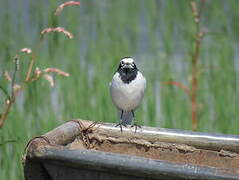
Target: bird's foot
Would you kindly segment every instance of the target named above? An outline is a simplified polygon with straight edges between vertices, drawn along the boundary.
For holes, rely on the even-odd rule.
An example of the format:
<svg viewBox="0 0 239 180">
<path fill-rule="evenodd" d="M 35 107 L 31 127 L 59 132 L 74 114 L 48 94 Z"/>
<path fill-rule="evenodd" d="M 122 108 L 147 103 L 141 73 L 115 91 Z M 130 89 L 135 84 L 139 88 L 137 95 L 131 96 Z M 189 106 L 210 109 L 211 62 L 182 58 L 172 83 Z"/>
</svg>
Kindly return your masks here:
<svg viewBox="0 0 239 180">
<path fill-rule="evenodd" d="M 126 125 L 121 122 L 119 123 L 114 127 L 116 127 L 120 126 L 121 134 L 122 132 L 122 126 L 127 127 Z"/>
<path fill-rule="evenodd" d="M 131 127 L 135 127 L 135 134 L 138 128 L 143 128 L 141 126 L 136 124 L 135 122 L 132 126 L 131 124 Z"/>
</svg>

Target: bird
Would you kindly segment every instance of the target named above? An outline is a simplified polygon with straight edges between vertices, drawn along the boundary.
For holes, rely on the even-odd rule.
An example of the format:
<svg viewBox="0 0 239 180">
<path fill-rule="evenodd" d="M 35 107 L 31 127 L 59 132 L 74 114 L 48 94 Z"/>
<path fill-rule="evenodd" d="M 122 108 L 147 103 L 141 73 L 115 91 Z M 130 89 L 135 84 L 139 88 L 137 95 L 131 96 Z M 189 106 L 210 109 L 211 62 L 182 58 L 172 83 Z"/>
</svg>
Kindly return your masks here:
<svg viewBox="0 0 239 180">
<path fill-rule="evenodd" d="M 120 121 L 116 126 L 120 126 L 121 133 L 122 131 L 122 126 L 128 127 L 126 126 L 128 125 L 135 126 L 135 132 L 137 131 L 137 127 L 141 128 L 141 126 L 137 125 L 135 121 L 133 125 L 132 123 L 135 118 L 135 111 L 141 103 L 144 96 L 144 94 L 146 86 L 146 80 L 142 73 L 139 71 L 137 67 L 133 58 L 131 57 L 125 57 L 121 59 L 117 70 L 114 74 L 112 80 L 110 84 L 110 92 L 113 104 L 115 105 L 118 110 Z"/>
</svg>

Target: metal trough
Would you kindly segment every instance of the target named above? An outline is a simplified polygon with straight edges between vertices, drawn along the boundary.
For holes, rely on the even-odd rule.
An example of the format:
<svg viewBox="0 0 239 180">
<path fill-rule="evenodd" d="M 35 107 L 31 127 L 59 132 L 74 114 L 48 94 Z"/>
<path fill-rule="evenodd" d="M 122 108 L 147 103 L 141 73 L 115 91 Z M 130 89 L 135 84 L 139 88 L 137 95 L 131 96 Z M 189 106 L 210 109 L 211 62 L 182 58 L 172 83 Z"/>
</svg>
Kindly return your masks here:
<svg viewBox="0 0 239 180">
<path fill-rule="evenodd" d="M 78 179 L 91 180 L 117 180 L 121 179 L 126 180 L 157 179 L 168 180 L 201 179 L 205 180 L 222 179 L 239 179 L 239 136 L 235 135 L 212 134 L 159 128 L 144 127 L 135 133 L 133 129 L 127 128 L 123 128 L 123 133 L 113 124 L 95 124 L 90 121 L 78 120 L 72 120 L 45 134 L 45 135 L 35 138 L 28 143 L 24 160 L 24 172 L 26 180 L 74 180 Z"/>
</svg>

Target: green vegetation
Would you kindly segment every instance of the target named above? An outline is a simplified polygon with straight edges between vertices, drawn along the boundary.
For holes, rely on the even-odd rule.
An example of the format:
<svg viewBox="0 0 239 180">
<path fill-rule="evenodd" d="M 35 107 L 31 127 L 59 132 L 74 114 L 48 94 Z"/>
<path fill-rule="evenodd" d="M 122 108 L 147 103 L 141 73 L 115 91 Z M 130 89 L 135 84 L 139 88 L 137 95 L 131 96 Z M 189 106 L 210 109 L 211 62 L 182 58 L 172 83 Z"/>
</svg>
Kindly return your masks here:
<svg viewBox="0 0 239 180">
<path fill-rule="evenodd" d="M 118 65 L 119 59 L 125 56 L 133 56 L 141 70 L 147 78 L 147 91 L 142 105 L 136 113 L 137 120 L 143 125 L 191 130 L 191 106 L 189 98 L 181 88 L 166 84 L 170 81 L 177 81 L 189 87 L 191 78 L 190 55 L 193 51 L 192 47 L 194 40 L 195 27 L 189 1 L 159 1 L 154 0 L 148 1 L 128 0 L 112 1 L 82 0 L 80 7 L 67 7 L 58 18 L 53 17 L 54 9 L 59 5 L 57 1 L 29 1 L 23 0 L 1 1 L 0 8 L 0 24 L 1 28 L 0 39 L 0 84 L 9 88 L 3 77 L 3 72 L 7 70 L 12 73 L 14 68 L 13 57 L 21 48 L 26 47 L 32 48 L 38 41 L 40 31 L 46 27 L 59 26 L 63 27 L 74 34 L 74 39 L 70 40 L 60 33 L 52 33 L 46 36 L 37 51 L 36 60 L 36 66 L 41 68 L 56 67 L 70 73 L 70 78 L 56 76 L 56 86 L 52 89 L 46 80 L 41 79 L 31 84 L 20 94 L 7 119 L 4 126 L 0 130 L 0 179 L 23 179 L 23 170 L 21 164 L 22 153 L 28 140 L 35 136 L 41 135 L 72 118 L 78 118 L 109 122 L 117 122 L 116 110 L 111 102 L 108 85 Z M 239 53 L 239 35 L 238 12 L 239 2 L 235 0 L 227 1 L 219 0 L 206 2 L 202 16 L 202 27 L 206 27 L 209 32 L 203 40 L 200 61 L 198 100 L 198 131 L 236 134 L 239 130 Z M 25 71 L 30 60 L 27 55 L 20 58 L 20 66 L 23 70 L 18 72 L 17 82 L 21 80 L 22 71 Z M 0 91 L 0 109 L 2 109 L 5 98 L 4 94 Z"/>
</svg>

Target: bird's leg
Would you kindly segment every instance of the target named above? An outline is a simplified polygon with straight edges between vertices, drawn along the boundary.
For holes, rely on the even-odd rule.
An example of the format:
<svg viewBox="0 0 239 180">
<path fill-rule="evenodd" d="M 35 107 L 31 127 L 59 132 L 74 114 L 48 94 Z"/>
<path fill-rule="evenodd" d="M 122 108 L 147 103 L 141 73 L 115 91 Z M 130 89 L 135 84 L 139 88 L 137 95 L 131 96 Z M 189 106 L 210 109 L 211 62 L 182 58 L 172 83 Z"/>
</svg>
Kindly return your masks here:
<svg viewBox="0 0 239 180">
<path fill-rule="evenodd" d="M 120 130 L 122 134 L 122 126 L 126 127 L 126 125 L 121 122 L 119 123 L 114 127 L 116 127 L 120 126 Z"/>
<path fill-rule="evenodd" d="M 135 115 L 133 109 L 131 112 L 133 116 L 133 119 L 135 119 Z"/>
<path fill-rule="evenodd" d="M 123 111 L 124 110 L 121 110 L 121 114 L 120 119 L 122 121 L 115 126 L 116 127 L 120 126 L 121 134 L 122 132 L 122 125 L 125 127 L 127 126 L 123 123 L 122 123 Z"/>
<path fill-rule="evenodd" d="M 137 121 L 135 119 L 135 115 L 133 110 L 130 112 L 132 112 L 133 118 L 134 123 L 130 126 L 133 127 L 135 126 L 135 134 L 136 132 L 138 127 L 141 128 L 141 126 L 137 124 Z"/>
</svg>

